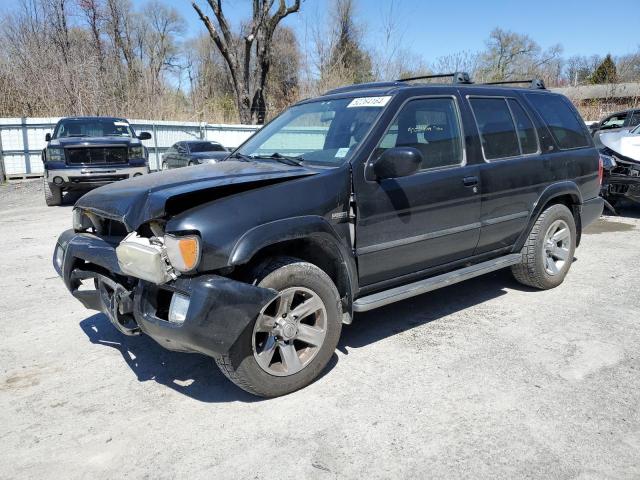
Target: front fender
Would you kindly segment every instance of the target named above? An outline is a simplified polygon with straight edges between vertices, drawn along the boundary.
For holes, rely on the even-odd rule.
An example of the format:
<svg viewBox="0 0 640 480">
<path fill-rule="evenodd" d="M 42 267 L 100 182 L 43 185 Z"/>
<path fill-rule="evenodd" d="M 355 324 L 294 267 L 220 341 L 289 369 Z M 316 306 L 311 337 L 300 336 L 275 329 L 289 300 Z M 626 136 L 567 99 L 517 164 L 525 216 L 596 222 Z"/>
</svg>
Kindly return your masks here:
<svg viewBox="0 0 640 480">
<path fill-rule="evenodd" d="M 303 239 L 309 239 L 329 246 L 336 251 L 347 274 L 352 292 L 357 292 L 357 272 L 353 256 L 348 247 L 331 225 L 321 216 L 310 215 L 289 218 L 270 222 L 252 228 L 239 238 L 232 250 L 228 262 L 230 266 L 240 265 L 248 262 L 261 250 L 269 246 L 292 240 Z"/>
</svg>

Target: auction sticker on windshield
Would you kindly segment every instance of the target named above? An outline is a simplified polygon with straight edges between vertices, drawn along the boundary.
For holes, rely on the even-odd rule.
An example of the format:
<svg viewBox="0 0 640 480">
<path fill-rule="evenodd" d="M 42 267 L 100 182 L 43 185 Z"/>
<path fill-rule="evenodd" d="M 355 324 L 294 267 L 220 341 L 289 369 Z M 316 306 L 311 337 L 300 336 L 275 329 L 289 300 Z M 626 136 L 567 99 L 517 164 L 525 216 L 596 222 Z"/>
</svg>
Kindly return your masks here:
<svg viewBox="0 0 640 480">
<path fill-rule="evenodd" d="M 391 96 L 379 96 L 375 97 L 362 97 L 353 99 L 348 105 L 347 108 L 362 107 L 382 107 L 386 105 L 391 98 Z"/>
</svg>

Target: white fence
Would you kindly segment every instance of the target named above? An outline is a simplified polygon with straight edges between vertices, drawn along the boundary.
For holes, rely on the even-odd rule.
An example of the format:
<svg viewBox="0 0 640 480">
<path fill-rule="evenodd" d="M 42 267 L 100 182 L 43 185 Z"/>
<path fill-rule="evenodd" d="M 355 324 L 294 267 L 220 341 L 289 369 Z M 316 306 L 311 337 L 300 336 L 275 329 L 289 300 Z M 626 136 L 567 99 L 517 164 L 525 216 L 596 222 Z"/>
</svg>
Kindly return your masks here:
<svg viewBox="0 0 640 480">
<path fill-rule="evenodd" d="M 45 137 L 46 133 L 52 133 L 55 125 L 59 118 L 0 118 L 0 177 L 3 171 L 7 178 L 38 176 L 42 175 L 44 169 L 41 159 L 41 150 L 46 146 Z M 176 142 L 197 139 L 217 141 L 228 148 L 235 148 L 256 131 L 260 126 L 247 125 L 209 124 L 205 123 L 140 120 L 131 120 L 130 122 L 136 132 L 148 131 L 152 134 L 152 139 L 143 142 L 149 151 L 149 164 L 152 171 L 159 168 L 162 154 Z"/>
</svg>

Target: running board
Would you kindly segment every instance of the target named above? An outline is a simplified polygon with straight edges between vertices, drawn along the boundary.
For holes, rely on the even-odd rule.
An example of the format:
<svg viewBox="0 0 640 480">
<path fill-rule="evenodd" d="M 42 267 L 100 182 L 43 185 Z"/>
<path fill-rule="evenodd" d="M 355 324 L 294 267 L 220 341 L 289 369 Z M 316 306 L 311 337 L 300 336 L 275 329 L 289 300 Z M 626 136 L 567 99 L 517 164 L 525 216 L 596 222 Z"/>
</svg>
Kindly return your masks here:
<svg viewBox="0 0 640 480">
<path fill-rule="evenodd" d="M 510 266 L 520 263 L 523 255 L 519 254 L 511 254 L 477 264 L 469 266 L 402 286 L 397 287 L 360 298 L 353 303 L 353 308 L 354 312 L 364 312 L 441 288 Z"/>
</svg>

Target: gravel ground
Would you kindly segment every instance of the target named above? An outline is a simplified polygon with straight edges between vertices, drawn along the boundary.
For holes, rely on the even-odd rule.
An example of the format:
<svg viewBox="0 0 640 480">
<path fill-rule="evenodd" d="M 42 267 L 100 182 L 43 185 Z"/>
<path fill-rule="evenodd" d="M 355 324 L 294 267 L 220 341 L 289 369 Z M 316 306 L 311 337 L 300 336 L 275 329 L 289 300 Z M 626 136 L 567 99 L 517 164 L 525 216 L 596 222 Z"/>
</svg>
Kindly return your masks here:
<svg viewBox="0 0 640 480">
<path fill-rule="evenodd" d="M 0 478 L 8 478 L 334 478 L 640 478 L 640 301 L 639 212 L 629 209 L 623 217 L 605 217 L 587 231 L 565 284 L 545 293 L 522 288 L 503 271 L 359 316 L 343 332 L 341 343 L 325 375 L 308 388 L 280 399 L 256 400 L 226 381 L 206 356 L 167 352 L 146 337 L 122 337 L 102 315 L 84 309 L 66 290 L 50 264 L 56 235 L 71 225 L 71 207 L 45 208 L 39 181 L 0 186 L 0 248 L 4 275 L 0 279 L 0 447 Z"/>
</svg>

